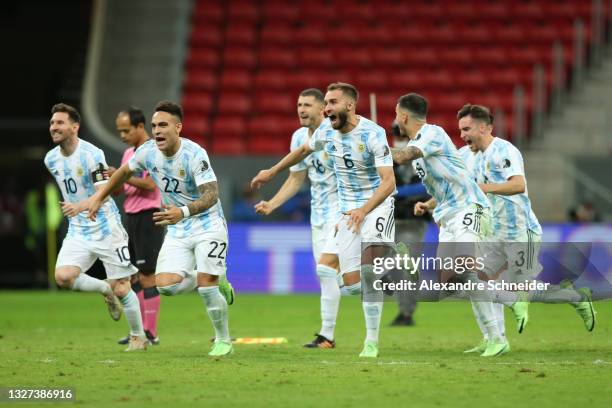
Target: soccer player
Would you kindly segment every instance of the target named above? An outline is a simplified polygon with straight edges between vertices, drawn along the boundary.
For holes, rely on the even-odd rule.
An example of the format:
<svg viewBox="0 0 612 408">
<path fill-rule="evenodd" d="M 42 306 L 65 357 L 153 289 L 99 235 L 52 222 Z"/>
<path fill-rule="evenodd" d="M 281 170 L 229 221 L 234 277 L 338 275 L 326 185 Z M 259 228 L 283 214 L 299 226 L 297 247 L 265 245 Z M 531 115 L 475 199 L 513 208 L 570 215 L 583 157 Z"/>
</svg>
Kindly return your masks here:
<svg viewBox="0 0 612 408">
<path fill-rule="evenodd" d="M 313 254 L 316 262 L 316 272 L 320 282 L 321 290 L 320 306 L 322 323 L 320 332 L 316 334 L 314 340 L 303 346 L 309 348 L 335 348 L 334 333 L 341 294 L 337 279 L 338 258 L 337 253 L 337 243 L 335 239 L 335 227 L 339 219 L 337 189 L 337 182 L 332 157 L 323 151 L 312 152 L 306 159 L 291 167 L 288 178 L 272 199 L 257 203 L 255 208 L 258 214 L 268 215 L 297 193 L 307 177 L 310 181 L 311 201 L 311 219 Z M 324 95 L 319 89 L 311 88 L 301 92 L 298 98 L 297 111 L 301 127 L 292 134 L 291 151 L 294 151 L 309 141 L 315 131 L 321 127 L 330 128 L 329 120 L 324 119 Z"/>
<path fill-rule="evenodd" d="M 168 100 L 157 103 L 152 120 L 152 131 L 154 138 L 138 148 L 132 158 L 115 172 L 107 185 L 93 196 L 89 203 L 89 217 L 94 219 L 101 204 L 108 195 L 137 172 L 147 171 L 161 192 L 164 211 L 152 213 L 155 225 L 168 227 L 156 264 L 156 286 L 162 295 L 174 295 L 192 290 L 197 286 L 215 331 L 215 340 L 208 355 L 219 356 L 230 354 L 233 350 L 228 325 L 228 304 L 233 303 L 233 291 L 225 278 L 226 271 L 226 256 L 228 244 L 227 227 L 219 199 L 217 180 L 205 150 L 197 144 L 181 137 L 183 114 L 181 106 Z"/>
<path fill-rule="evenodd" d="M 474 257 L 476 253 L 476 244 L 485 238 L 490 205 L 485 195 L 468 173 L 465 165 L 448 135 L 441 127 L 426 123 L 428 105 L 425 98 L 415 93 L 409 93 L 399 98 L 396 108 L 396 122 L 411 140 L 405 148 L 393 149 L 393 160 L 400 164 L 412 161 L 413 167 L 422 180 L 432 198 L 426 202 L 418 202 L 415 206 L 415 215 L 421 215 L 428 210 L 433 210 L 433 218 L 440 227 L 438 252 L 437 256 L 442 259 L 449 255 L 455 258 L 464 257 Z M 509 346 L 500 333 L 492 301 L 484 294 L 466 290 L 466 295 L 470 298 L 474 310 L 484 324 L 489 337 L 486 348 L 481 355 L 486 357 L 499 355 L 508 351 Z M 521 325 L 527 318 L 527 303 L 516 301 L 511 307 Z M 462 275 L 462 279 L 469 282 L 478 280 L 477 271 L 471 271 Z M 459 278 L 458 276 L 448 276 L 449 271 L 442 271 L 442 279 Z"/>
<path fill-rule="evenodd" d="M 47 153 L 44 159 L 45 165 L 56 181 L 61 191 L 64 200 L 61 204 L 62 211 L 69 219 L 69 228 L 60 250 L 56 263 L 55 278 L 58 286 L 78 291 L 95 292 L 103 294 L 113 320 L 120 320 L 122 305 L 129 326 L 130 334 L 127 351 L 146 349 L 147 341 L 144 333 L 138 298 L 130 286 L 130 277 L 138 271 L 130 262 L 127 235 L 121 224 L 119 212 L 113 200 L 109 199 L 99 203 L 100 211 L 98 220 L 88 220 L 86 212 L 85 201 L 108 182 L 107 164 L 103 152 L 92 144 L 79 138 L 80 115 L 74 107 L 60 103 L 53 106 L 51 111 L 50 130 L 51 138 L 57 146 Z M 98 258 L 103 262 L 108 282 L 91 277 L 85 273 Z"/>
<path fill-rule="evenodd" d="M 384 129 L 368 119 L 357 115 L 355 111 L 358 99 L 358 91 L 354 86 L 344 83 L 331 83 L 326 90 L 324 114 L 330 119 L 331 128 L 317 129 L 307 143 L 294 150 L 271 168 L 260 171 L 252 181 L 252 186 L 257 188 L 269 181 L 281 171 L 299 163 L 315 151 L 322 150 L 332 158 L 337 179 L 339 208 L 342 216 L 337 226 L 337 234 L 339 265 L 346 291 L 358 295 L 363 290 L 362 304 L 366 326 L 366 337 L 360 357 L 377 357 L 380 320 L 382 312 L 382 293 L 372 293 L 374 276 L 371 258 L 384 247 L 394 245 L 393 195 L 395 191 L 395 182 L 390 151 Z M 365 248 L 362 260 L 362 243 Z"/>
<path fill-rule="evenodd" d="M 129 238 L 129 248 L 132 264 L 138 268 L 139 272 L 137 279 L 132 286 L 140 301 L 141 313 L 145 334 L 150 344 L 156 345 L 160 343 L 157 334 L 157 325 L 160 306 L 160 296 L 155 284 L 155 267 L 165 232 L 162 228 L 156 227 L 153 222 L 153 213 L 161 210 L 161 196 L 150 175 L 145 171 L 128 179 L 122 189 L 125 194 L 124 208 L 126 215 L 126 228 Z M 116 127 L 123 141 L 130 146 L 123 154 L 121 165 L 126 164 L 134 154 L 135 150 L 150 139 L 145 128 L 145 118 L 143 112 L 137 108 L 131 107 L 118 113 L 116 120 Z M 120 344 L 127 344 L 129 337 L 118 340 Z M 116 169 L 110 166 L 108 175 L 112 176 Z"/>
<path fill-rule="evenodd" d="M 466 142 L 474 157 L 478 156 L 474 170 L 482 191 L 486 193 L 492 205 L 493 215 L 493 243 L 486 245 L 487 253 L 486 273 L 490 276 L 495 276 L 500 268 L 505 269 L 504 278 L 514 282 L 536 279 L 542 268 L 538 260 L 542 229 L 532 209 L 528 194 L 522 156 L 519 150 L 509 142 L 492 135 L 493 117 L 488 108 L 478 105 L 465 104 L 459 111 L 457 117 L 462 139 Z M 556 286 L 544 291 L 537 291 L 528 294 L 528 299 L 548 303 L 552 303 L 565 301 L 574 307 L 583 320 L 587 331 L 593 331 L 595 324 L 595 314 L 591 300 L 590 291 L 586 288 L 577 291 L 571 288 L 561 288 Z M 496 300 L 500 301 L 497 313 L 503 323 L 503 304 L 509 305 L 518 298 L 519 294 L 511 292 L 496 292 Z M 482 343 L 467 352 L 479 352 L 483 347 Z"/>
</svg>

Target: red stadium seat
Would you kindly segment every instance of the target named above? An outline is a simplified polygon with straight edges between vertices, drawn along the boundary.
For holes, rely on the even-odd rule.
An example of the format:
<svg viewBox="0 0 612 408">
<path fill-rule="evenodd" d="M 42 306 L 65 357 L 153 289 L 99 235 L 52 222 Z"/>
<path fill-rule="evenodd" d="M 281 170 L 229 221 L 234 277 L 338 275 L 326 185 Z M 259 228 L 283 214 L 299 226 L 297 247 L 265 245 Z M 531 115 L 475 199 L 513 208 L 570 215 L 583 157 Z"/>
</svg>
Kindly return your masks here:
<svg viewBox="0 0 612 408">
<path fill-rule="evenodd" d="M 198 139 L 202 141 L 209 135 L 210 131 L 210 127 L 208 119 L 208 113 L 204 114 L 198 112 L 192 113 L 185 108 L 185 112 L 183 120 L 183 127 L 181 133 L 182 136 L 188 137 L 193 140 Z"/>
<path fill-rule="evenodd" d="M 221 45 L 223 41 L 223 33 L 221 29 L 217 26 L 201 25 L 195 25 L 191 33 L 190 42 L 192 47 L 217 47 Z"/>
<path fill-rule="evenodd" d="M 298 66 L 302 69 L 322 69 L 335 67 L 337 63 L 331 50 L 327 48 L 313 47 L 303 47 L 298 50 Z"/>
<path fill-rule="evenodd" d="M 228 13 L 231 21 L 242 22 L 256 22 L 258 19 L 260 14 L 257 5 L 252 2 L 248 1 L 233 1 L 228 3 L 229 5 Z"/>
<path fill-rule="evenodd" d="M 288 83 L 287 77 L 285 72 L 281 71 L 269 70 L 258 72 L 258 74 L 255 77 L 255 88 L 258 90 L 286 90 Z"/>
<path fill-rule="evenodd" d="M 188 91 L 192 90 L 199 91 L 212 91 L 216 89 L 218 80 L 216 75 L 213 71 L 205 70 L 189 69 L 186 73 L 184 84 L 184 89 Z"/>
<path fill-rule="evenodd" d="M 250 69 L 254 68 L 257 64 L 257 58 L 255 52 L 252 48 L 238 47 L 231 48 L 226 48 L 224 51 L 224 63 L 226 67 L 245 69 L 247 68 Z"/>
<path fill-rule="evenodd" d="M 229 93 L 221 93 L 219 98 L 218 109 L 219 113 L 225 115 L 231 115 L 235 114 L 240 115 L 244 115 L 250 112 L 252 108 L 252 104 L 251 100 L 249 96 L 243 93 L 239 92 Z"/>
<path fill-rule="evenodd" d="M 257 31 L 255 25 L 238 25 L 234 24 L 227 27 L 225 33 L 225 41 L 227 46 L 243 46 L 250 47 L 254 46 L 257 41 Z"/>
<path fill-rule="evenodd" d="M 220 83 L 222 91 L 236 91 L 249 92 L 253 86 L 253 78 L 249 70 L 225 70 L 222 74 Z"/>
<path fill-rule="evenodd" d="M 286 48 L 274 47 L 276 48 L 266 48 L 260 51 L 259 58 L 260 66 L 264 68 L 295 68 L 297 61 L 297 59 L 293 50 Z"/>
<path fill-rule="evenodd" d="M 280 22 L 285 23 L 294 21 L 300 19 L 299 8 L 297 4 L 289 3 L 282 1 L 266 1 L 264 5 L 263 13 L 266 23 L 273 24 Z"/>
<path fill-rule="evenodd" d="M 266 136 L 252 136 L 248 138 L 247 143 L 248 151 L 253 154 L 266 155 L 285 155 L 288 151 L 289 140 L 281 134 L 273 134 Z"/>
<path fill-rule="evenodd" d="M 223 21 L 225 17 L 225 13 L 223 5 L 221 3 L 213 2 L 200 2 L 202 1 L 196 3 L 192 16 L 194 23 L 204 25 L 208 25 L 212 23 L 217 24 Z"/>
<path fill-rule="evenodd" d="M 235 114 L 231 116 L 221 116 L 216 118 L 213 123 L 212 130 L 213 135 L 214 139 L 225 138 L 229 138 L 233 137 L 235 138 L 245 136 L 246 128 L 244 119 L 236 117 Z"/>
<path fill-rule="evenodd" d="M 203 48 L 201 49 L 195 49 L 190 52 L 187 59 L 186 66 L 189 68 L 214 68 L 218 66 L 220 62 L 219 54 L 217 50 L 212 49 L 208 48 Z"/>
<path fill-rule="evenodd" d="M 265 114 L 273 113 L 274 114 L 283 114 L 290 115 L 297 111 L 297 95 L 290 94 L 290 93 L 288 91 L 277 93 L 264 92 L 258 93 L 255 98 L 255 110 L 260 113 Z"/>
<path fill-rule="evenodd" d="M 277 24 L 267 24 L 262 30 L 260 39 L 261 43 L 265 46 L 291 46 L 293 41 L 293 36 L 294 30 L 289 26 Z"/>
<path fill-rule="evenodd" d="M 373 56 L 374 62 L 378 65 L 383 67 L 387 69 L 400 69 L 408 65 L 407 55 L 404 54 L 400 48 L 389 47 L 387 48 L 375 48 L 373 51 Z"/>
<path fill-rule="evenodd" d="M 242 136 L 233 136 L 231 137 L 226 136 L 222 137 L 216 137 L 212 139 L 212 152 L 216 155 L 243 155 L 247 153 L 247 148 L 244 140 Z"/>
<path fill-rule="evenodd" d="M 211 113 L 213 106 L 213 101 L 212 94 L 207 92 L 191 92 L 183 95 L 182 104 L 185 111 L 187 111 L 205 115 L 209 115 Z"/>
</svg>

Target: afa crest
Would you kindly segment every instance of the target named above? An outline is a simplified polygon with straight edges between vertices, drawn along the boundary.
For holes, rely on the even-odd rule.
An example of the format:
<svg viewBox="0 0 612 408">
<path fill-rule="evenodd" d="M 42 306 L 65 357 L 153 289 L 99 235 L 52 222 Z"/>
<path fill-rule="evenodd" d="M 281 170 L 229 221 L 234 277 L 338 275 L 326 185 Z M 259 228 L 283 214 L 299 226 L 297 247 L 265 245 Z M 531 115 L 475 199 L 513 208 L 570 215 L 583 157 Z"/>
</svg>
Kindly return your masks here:
<svg viewBox="0 0 612 408">
<path fill-rule="evenodd" d="M 82 177 L 84 175 L 84 171 L 81 167 L 77 167 L 76 171 L 77 175 L 77 176 Z"/>
<path fill-rule="evenodd" d="M 183 169 L 179 169 L 179 176 L 181 177 L 185 177 L 185 170 Z"/>
<path fill-rule="evenodd" d="M 358 151 L 361 153 L 365 152 L 365 144 L 361 143 L 359 143 L 358 146 Z"/>
</svg>

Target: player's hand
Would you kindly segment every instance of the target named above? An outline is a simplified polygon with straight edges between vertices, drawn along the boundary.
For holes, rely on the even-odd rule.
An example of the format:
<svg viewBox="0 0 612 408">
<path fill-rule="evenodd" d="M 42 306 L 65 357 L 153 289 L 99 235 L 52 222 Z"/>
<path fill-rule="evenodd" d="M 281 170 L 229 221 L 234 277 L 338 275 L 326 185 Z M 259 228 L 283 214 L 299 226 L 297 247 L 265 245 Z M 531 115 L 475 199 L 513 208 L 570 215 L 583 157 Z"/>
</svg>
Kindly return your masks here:
<svg viewBox="0 0 612 408">
<path fill-rule="evenodd" d="M 267 215 L 271 214 L 274 210 L 275 208 L 271 205 L 269 201 L 264 201 L 262 200 L 254 206 L 256 213 L 262 215 Z"/>
<path fill-rule="evenodd" d="M 429 208 L 427 204 L 424 202 L 417 202 L 414 207 L 414 215 L 417 216 L 422 216 L 427 212 Z"/>
<path fill-rule="evenodd" d="M 109 166 L 107 171 L 109 176 L 109 177 L 113 177 L 112 176 L 117 170 L 118 169 L 112 166 Z"/>
<path fill-rule="evenodd" d="M 86 208 L 85 208 L 88 212 L 87 216 L 89 220 L 94 221 L 96 220 L 96 215 L 98 211 L 102 205 L 102 201 L 97 198 L 96 195 L 94 195 L 87 199 Z"/>
<path fill-rule="evenodd" d="M 256 190 L 260 189 L 263 185 L 269 182 L 275 175 L 273 171 L 269 169 L 265 169 L 263 170 L 262 170 L 252 179 L 251 184 L 251 188 L 255 190 Z"/>
<path fill-rule="evenodd" d="M 488 184 L 478 184 L 479 188 L 485 193 L 488 193 L 489 192 L 488 188 Z"/>
<path fill-rule="evenodd" d="M 173 225 L 183 219 L 183 214 L 181 209 L 174 206 L 162 205 L 162 208 L 166 211 L 162 211 L 153 213 L 153 220 L 157 226 L 162 226 Z"/>
<path fill-rule="evenodd" d="M 87 207 L 83 201 L 76 203 L 71 203 L 60 201 L 61 209 L 62 213 L 67 217 L 73 217 L 86 210 L 88 208 Z"/>
<path fill-rule="evenodd" d="M 360 208 L 358 208 L 342 213 L 348 216 L 349 218 L 347 222 L 348 229 L 353 231 L 355 234 L 359 233 L 361 224 L 365 218 L 366 214 L 364 210 Z"/>
</svg>

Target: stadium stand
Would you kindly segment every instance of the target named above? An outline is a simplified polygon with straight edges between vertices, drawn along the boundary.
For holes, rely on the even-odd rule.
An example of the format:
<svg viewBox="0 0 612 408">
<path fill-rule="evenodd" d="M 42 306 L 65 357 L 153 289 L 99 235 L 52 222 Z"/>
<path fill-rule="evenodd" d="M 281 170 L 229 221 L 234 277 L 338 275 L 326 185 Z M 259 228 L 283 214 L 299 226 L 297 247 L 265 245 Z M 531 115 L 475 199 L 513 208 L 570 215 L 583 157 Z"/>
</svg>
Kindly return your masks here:
<svg viewBox="0 0 612 408">
<path fill-rule="evenodd" d="M 549 101 L 552 90 L 553 44 L 558 41 L 564 48 L 563 70 L 567 79 L 572 78 L 575 19 L 582 19 L 587 47 L 590 40 L 591 2 L 566 0 L 506 0 L 495 2 L 484 0 L 461 3 L 450 0 L 414 1 L 351 1 L 345 0 L 300 2 L 270 1 L 231 1 L 198 0 L 194 6 L 188 55 L 186 59 L 183 103 L 185 110 L 196 123 L 188 124 L 189 136 L 207 145 L 214 153 L 233 154 L 278 154 L 286 151 L 288 137 L 296 126 L 295 103 L 297 92 L 308 87 L 325 88 L 329 82 L 340 81 L 354 83 L 362 93 L 357 113 L 370 117 L 369 92 L 377 93 L 378 122 L 388 130 L 394 117 L 395 102 L 400 94 L 412 91 L 420 92 L 430 100 L 430 122 L 441 124 L 460 145 L 455 117 L 457 111 L 465 102 L 485 104 L 503 113 L 506 138 L 512 138 L 513 94 L 516 85 L 524 87 L 528 121 L 533 109 L 532 92 L 535 64 L 542 64 L 545 72 L 545 105 Z"/>
</svg>

